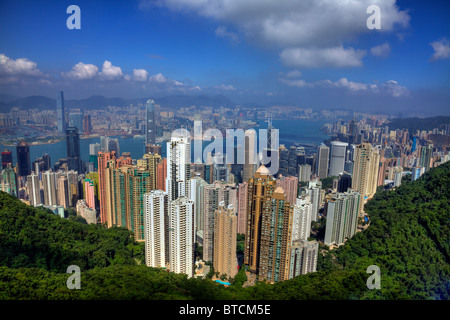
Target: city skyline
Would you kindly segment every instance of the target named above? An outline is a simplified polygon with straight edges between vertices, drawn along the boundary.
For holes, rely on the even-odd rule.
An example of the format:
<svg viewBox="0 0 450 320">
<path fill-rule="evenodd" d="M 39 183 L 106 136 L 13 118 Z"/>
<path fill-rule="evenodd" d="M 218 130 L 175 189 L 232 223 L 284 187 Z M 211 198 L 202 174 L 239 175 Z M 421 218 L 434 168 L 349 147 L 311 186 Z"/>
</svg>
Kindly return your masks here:
<svg viewBox="0 0 450 320">
<path fill-rule="evenodd" d="M 76 4 L 81 9 L 81 29 L 69 30 L 66 25 L 68 4 L 45 1 L 33 2 L 16 1 L 1 4 L 0 34 L 3 40 L 0 69 L 1 93 L 18 96 L 39 95 L 54 97 L 54 91 L 65 91 L 65 99 L 78 99 L 98 94 L 110 97 L 122 96 L 126 98 L 153 97 L 182 94 L 191 95 L 224 95 L 236 104 L 251 103 L 268 104 L 285 103 L 314 108 L 346 108 L 366 111 L 375 109 L 382 112 L 423 112 L 429 115 L 448 114 L 449 91 L 450 80 L 446 71 L 450 66 L 449 22 L 445 15 L 449 5 L 439 0 L 426 3 L 418 1 L 360 1 L 353 5 L 329 1 L 323 3 L 290 1 L 280 5 L 274 2 L 241 1 L 237 3 L 201 1 L 194 3 L 172 0 L 154 2 L 142 0 L 129 3 L 121 2 L 115 4 L 80 1 Z M 380 5 L 381 29 L 368 29 L 366 23 L 370 15 L 365 10 L 372 4 Z"/>
</svg>

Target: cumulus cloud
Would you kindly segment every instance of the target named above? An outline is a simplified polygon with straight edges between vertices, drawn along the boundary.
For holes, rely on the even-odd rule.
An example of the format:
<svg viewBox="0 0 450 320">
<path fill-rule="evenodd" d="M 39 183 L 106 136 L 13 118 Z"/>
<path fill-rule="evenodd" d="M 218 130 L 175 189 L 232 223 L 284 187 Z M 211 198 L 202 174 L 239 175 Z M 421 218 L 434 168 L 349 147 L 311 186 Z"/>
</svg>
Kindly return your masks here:
<svg viewBox="0 0 450 320">
<path fill-rule="evenodd" d="M 144 69 L 133 69 L 133 80 L 140 82 L 144 82 L 147 81 L 148 77 L 148 72 Z"/>
<path fill-rule="evenodd" d="M 382 57 L 386 57 L 390 55 L 391 49 L 390 45 L 387 41 L 386 43 L 373 47 L 370 49 L 370 53 L 375 56 Z"/>
<path fill-rule="evenodd" d="M 430 44 L 434 51 L 434 52 L 431 58 L 431 61 L 435 61 L 449 58 L 450 56 L 450 43 L 449 39 L 445 38 L 442 39 L 431 43 Z"/>
<path fill-rule="evenodd" d="M 362 0 L 358 1 L 312 0 L 297 0 L 283 1 L 261 0 L 242 0 L 238 1 L 220 0 L 157 0 L 142 0 L 139 6 L 144 9 L 154 6 L 162 6 L 174 11 L 192 13 L 217 20 L 222 25 L 229 25 L 234 27 L 248 39 L 270 47 L 278 47 L 285 59 L 281 61 L 290 65 L 303 65 L 308 64 L 308 58 L 294 58 L 297 48 L 302 53 L 309 49 L 306 53 L 324 53 L 324 49 L 334 50 L 343 46 L 346 41 L 353 41 L 362 35 L 372 31 L 367 28 L 366 21 L 369 16 L 366 12 L 367 6 L 376 5 L 380 7 L 382 23 L 379 32 L 395 31 L 398 27 L 404 28 L 409 26 L 410 17 L 408 13 L 399 9 L 394 0 Z M 340 65 L 351 66 L 362 64 L 357 53 L 355 57 L 351 51 L 346 53 L 346 58 L 354 58 L 341 61 L 330 61 L 330 58 L 318 60 L 312 55 L 307 56 L 312 59 L 311 63 L 316 67 Z M 220 27 L 215 31 L 226 34 L 227 30 Z M 296 62 L 292 60 L 300 60 L 301 63 Z M 361 52 L 356 49 L 356 53 Z"/>
<path fill-rule="evenodd" d="M 94 78 L 98 73 L 98 67 L 92 64 L 86 64 L 82 62 L 80 62 L 73 66 L 71 71 L 67 72 L 62 72 L 61 75 L 67 78 L 69 78 L 79 80 L 85 80 Z"/>
<path fill-rule="evenodd" d="M 102 72 L 99 73 L 102 79 L 110 80 L 114 80 L 119 79 L 123 77 L 123 74 L 121 68 L 116 66 L 113 66 L 111 62 L 107 60 L 105 60 L 104 64 L 103 62 Z"/>
<path fill-rule="evenodd" d="M 159 84 L 166 83 L 168 81 L 166 77 L 160 73 L 157 74 L 152 76 L 151 76 L 149 80 L 152 82 L 161 83 Z"/>
<path fill-rule="evenodd" d="M 356 50 L 352 48 L 344 48 L 341 46 L 337 47 L 320 49 L 300 48 L 285 49 L 280 53 L 280 57 L 283 64 L 290 67 L 318 68 L 321 67 L 357 67 L 362 66 L 362 59 L 367 52 L 363 50 Z"/>
<path fill-rule="evenodd" d="M 289 77 L 289 73 L 285 74 L 280 74 L 279 81 L 291 87 L 304 88 L 335 88 L 347 90 L 353 93 L 362 93 L 382 94 L 397 97 L 401 97 L 410 94 L 406 87 L 402 86 L 396 81 L 390 80 L 380 84 L 372 83 L 367 83 L 351 81 L 344 77 L 334 81 L 328 79 L 312 82 L 308 82 L 298 77 L 297 78 Z"/>
<path fill-rule="evenodd" d="M 43 74 L 37 67 L 37 63 L 25 58 L 12 59 L 8 57 L 4 54 L 0 54 L 0 75 L 5 76 L 43 76 Z"/>
</svg>

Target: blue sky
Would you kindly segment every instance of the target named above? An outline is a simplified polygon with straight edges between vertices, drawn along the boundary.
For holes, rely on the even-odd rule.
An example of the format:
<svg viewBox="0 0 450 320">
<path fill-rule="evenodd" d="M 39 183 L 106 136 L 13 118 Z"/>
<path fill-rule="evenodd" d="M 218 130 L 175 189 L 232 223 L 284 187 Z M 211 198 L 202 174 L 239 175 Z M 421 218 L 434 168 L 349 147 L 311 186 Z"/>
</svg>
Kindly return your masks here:
<svg viewBox="0 0 450 320">
<path fill-rule="evenodd" d="M 285 1 L 255 0 L 226 1 L 222 0 L 189 0 L 87 1 L 0 1 L 0 93 L 19 96 L 36 95 L 54 96 L 56 91 L 63 89 L 67 98 L 82 98 L 96 94 L 127 97 L 156 97 L 174 94 L 223 94 L 237 103 L 289 103 L 303 107 L 337 107 L 368 111 L 383 111 L 433 115 L 450 114 L 450 32 L 449 5 L 444 1 L 418 1 L 364 0 L 353 2 L 322 0 Z M 66 27 L 67 7 L 73 3 L 81 8 L 81 30 L 70 30 Z M 375 3 L 381 8 L 381 30 L 368 30 L 366 7 Z"/>
</svg>

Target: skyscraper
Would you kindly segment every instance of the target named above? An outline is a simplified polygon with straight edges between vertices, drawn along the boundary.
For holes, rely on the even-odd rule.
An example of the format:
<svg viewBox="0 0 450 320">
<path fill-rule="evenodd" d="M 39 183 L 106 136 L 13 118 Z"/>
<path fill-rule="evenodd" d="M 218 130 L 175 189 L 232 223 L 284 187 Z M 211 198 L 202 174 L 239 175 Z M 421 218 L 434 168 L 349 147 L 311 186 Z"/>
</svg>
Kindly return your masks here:
<svg viewBox="0 0 450 320">
<path fill-rule="evenodd" d="M 80 173 L 81 171 L 80 147 L 80 141 L 78 132 L 77 128 L 73 127 L 68 127 L 66 133 L 67 156 L 68 170 L 74 170 Z"/>
<path fill-rule="evenodd" d="M 39 176 L 33 172 L 31 174 L 27 176 L 27 184 L 28 196 L 30 203 L 31 206 L 36 206 L 42 204 L 41 197 Z"/>
<path fill-rule="evenodd" d="M 107 223 L 107 205 L 108 201 L 107 197 L 108 191 L 107 192 L 106 171 L 107 165 L 110 160 L 114 160 L 114 162 L 116 158 L 115 156 L 115 152 L 98 152 L 98 162 L 99 184 L 99 193 L 100 215 L 100 222 L 103 224 Z"/>
<path fill-rule="evenodd" d="M 171 201 L 183 196 L 189 196 L 190 160 L 191 155 L 190 148 L 190 136 L 186 135 L 179 135 L 177 136 L 172 136 L 171 141 L 167 143 L 167 166 L 166 189 L 167 192 Z"/>
<path fill-rule="evenodd" d="M 360 212 L 363 211 L 364 202 L 364 198 L 373 196 L 375 194 L 377 186 L 380 155 L 376 149 L 369 143 L 362 143 L 356 147 L 354 165 L 352 177 L 352 189 L 361 195 Z"/>
<path fill-rule="evenodd" d="M 18 145 L 16 147 L 17 157 L 18 177 L 30 175 L 31 171 L 30 150 L 30 148 L 26 141 L 20 141 Z"/>
<path fill-rule="evenodd" d="M 7 164 L 9 165 L 4 169 L 1 172 L 2 190 L 3 191 L 8 193 L 16 197 L 18 197 L 18 189 L 17 176 L 11 164 Z"/>
<path fill-rule="evenodd" d="M 342 245 L 345 241 L 347 239 L 351 238 L 356 232 L 358 220 L 358 215 L 360 211 L 360 203 L 362 200 L 361 194 L 350 189 L 347 193 L 339 193 L 328 201 L 327 210 L 327 218 L 324 243 L 328 246 L 333 245 Z"/>
<path fill-rule="evenodd" d="M 276 186 L 276 181 L 270 174 L 269 170 L 262 164 L 255 173 L 254 177 L 248 181 L 248 191 L 247 210 L 246 229 L 245 244 L 244 263 L 247 265 L 250 272 L 257 273 L 259 269 L 260 259 L 260 248 L 262 228 L 263 214 L 267 210 L 271 211 L 271 200 L 272 194 Z"/>
<path fill-rule="evenodd" d="M 298 184 L 298 178 L 294 176 L 290 176 L 286 177 L 283 176 L 278 179 L 277 178 L 276 185 L 278 187 L 282 187 L 282 188 L 285 192 L 286 196 L 286 200 L 290 202 L 291 204 L 295 203 L 295 202 L 297 198 Z"/>
<path fill-rule="evenodd" d="M 11 164 L 12 167 L 12 151 L 10 150 L 5 149 L 5 151 L 1 152 L 2 168 L 3 169 L 7 168 L 7 165 L 10 164 Z"/>
<path fill-rule="evenodd" d="M 66 132 L 65 114 L 64 105 L 64 98 L 63 91 L 61 91 L 57 93 L 57 127 L 58 133 L 63 134 L 67 133 Z"/>
<path fill-rule="evenodd" d="M 237 216 L 238 220 L 237 233 L 241 234 L 245 234 L 246 232 L 247 207 L 248 197 L 248 184 L 247 182 L 243 182 L 238 185 L 238 212 Z"/>
<path fill-rule="evenodd" d="M 292 240 L 307 240 L 310 235 L 311 223 L 311 217 L 312 207 L 311 200 L 309 196 L 306 195 L 300 198 L 297 198 L 294 207 L 292 229 Z"/>
<path fill-rule="evenodd" d="M 83 119 L 83 133 L 86 134 L 90 134 L 92 130 L 91 117 L 91 115 L 89 114 L 84 114 Z"/>
<path fill-rule="evenodd" d="M 297 240 L 294 240 L 291 247 L 290 260 L 289 279 L 293 278 L 301 274 L 304 274 L 316 271 L 319 245 L 318 241 Z"/>
<path fill-rule="evenodd" d="M 259 264 L 258 273 L 260 278 L 268 280 L 270 282 L 277 282 L 289 279 L 289 266 L 291 246 L 292 231 L 293 208 L 286 198 L 284 191 L 281 187 L 277 187 L 274 191 L 269 201 L 270 205 L 263 210 L 261 226 Z"/>
<path fill-rule="evenodd" d="M 156 142 L 156 133 L 155 112 L 154 101 L 150 99 L 151 100 L 147 100 L 146 107 L 146 145 L 155 144 Z"/>
<path fill-rule="evenodd" d="M 322 145 L 318 147 L 317 156 L 316 168 L 316 172 L 320 179 L 323 179 L 327 177 L 329 161 L 329 147 L 324 144 L 322 144 Z"/>
<path fill-rule="evenodd" d="M 221 201 L 218 208 L 214 213 L 215 217 L 214 219 L 215 223 L 214 228 L 214 255 L 213 264 L 214 270 L 223 275 L 225 274 L 229 277 L 234 277 L 237 273 L 236 243 L 237 233 L 237 217 L 232 206 L 225 207 L 225 202 Z"/>
<path fill-rule="evenodd" d="M 161 190 L 155 190 L 144 195 L 144 209 L 145 241 L 145 256 L 146 265 L 152 267 L 165 267 L 169 265 L 169 205 L 167 193 Z"/>
<path fill-rule="evenodd" d="M 344 172 L 345 159 L 346 155 L 346 148 L 348 145 L 348 143 L 337 141 L 333 141 L 332 140 L 331 145 L 330 164 L 328 177 L 329 176 L 339 176 L 340 173 Z"/>
<path fill-rule="evenodd" d="M 56 184 L 55 173 L 50 170 L 48 170 L 42 174 L 42 181 L 44 193 L 44 204 L 48 206 L 50 206 L 57 205 L 57 197 Z"/>
<path fill-rule="evenodd" d="M 302 165 L 298 165 L 298 170 L 299 174 L 298 175 L 299 181 L 304 182 L 309 182 L 311 178 L 311 166 L 308 164 L 300 164 Z"/>
<path fill-rule="evenodd" d="M 73 127 L 77 128 L 79 134 L 83 134 L 83 114 L 79 112 L 74 113 L 70 112 L 72 113 L 69 113 L 69 127 Z"/>
<path fill-rule="evenodd" d="M 256 146 L 256 130 L 248 130 L 245 132 L 244 143 L 244 154 L 243 177 L 243 182 L 248 182 L 248 180 L 252 178 L 256 168 L 257 159 Z"/>
<path fill-rule="evenodd" d="M 186 274 L 191 278 L 194 274 L 194 261 L 195 235 L 194 231 L 195 227 L 194 216 L 194 202 L 185 197 L 180 197 L 170 202 L 169 223 L 169 247 L 170 271 L 177 273 L 182 273 Z"/>
</svg>

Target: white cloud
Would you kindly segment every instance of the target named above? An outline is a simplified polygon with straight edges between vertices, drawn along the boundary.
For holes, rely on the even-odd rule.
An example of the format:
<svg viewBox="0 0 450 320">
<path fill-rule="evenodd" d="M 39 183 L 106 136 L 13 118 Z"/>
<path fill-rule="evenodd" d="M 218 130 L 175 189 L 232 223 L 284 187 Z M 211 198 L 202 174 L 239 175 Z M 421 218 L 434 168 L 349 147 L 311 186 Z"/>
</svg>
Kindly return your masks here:
<svg viewBox="0 0 450 320">
<path fill-rule="evenodd" d="M 290 67 L 316 68 L 325 67 L 357 67 L 362 66 L 362 59 L 367 52 L 363 50 L 356 50 L 352 48 L 348 48 L 346 49 L 341 46 L 337 47 L 320 49 L 298 48 L 285 49 L 280 53 L 280 57 L 283 64 Z"/>
<path fill-rule="evenodd" d="M 116 66 L 113 66 L 111 62 L 107 60 L 105 60 L 104 64 L 103 62 L 102 72 L 98 74 L 104 79 L 109 80 L 113 80 L 118 79 L 123 77 L 123 74 L 121 68 Z"/>
<path fill-rule="evenodd" d="M 386 57 L 390 55 L 391 49 L 390 45 L 387 41 L 386 43 L 373 47 L 370 49 L 370 53 L 375 56 L 382 57 Z"/>
<path fill-rule="evenodd" d="M 98 73 L 98 67 L 92 64 L 86 64 L 82 62 L 79 62 L 79 63 L 72 67 L 72 70 L 68 72 L 62 72 L 61 75 L 68 78 L 80 80 L 85 80 L 94 78 Z"/>
<path fill-rule="evenodd" d="M 239 38 L 238 37 L 235 33 L 231 32 L 228 31 L 226 27 L 222 26 L 220 26 L 215 30 L 215 34 L 220 37 L 227 38 L 231 41 L 232 44 L 236 44 L 239 42 Z"/>
<path fill-rule="evenodd" d="M 139 6 L 143 9 L 147 9 L 153 6 L 162 6 L 174 11 L 190 13 L 217 20 L 221 25 L 233 26 L 248 39 L 259 43 L 271 48 L 275 47 L 280 49 L 282 55 L 293 54 L 297 50 L 308 50 L 312 53 L 326 49 L 333 49 L 343 47 L 346 41 L 353 41 L 362 35 L 374 31 L 367 28 L 366 21 L 369 16 L 366 12 L 367 7 L 371 5 L 379 5 L 381 13 L 381 29 L 376 32 L 384 32 L 397 31 L 398 27 L 405 28 L 409 26 L 410 17 L 406 11 L 401 11 L 396 4 L 396 0 L 361 0 L 357 1 L 315 0 L 296 0 L 284 1 L 262 0 L 242 0 L 238 1 L 222 0 L 142 0 Z M 344 63 L 327 59 L 314 59 L 310 62 L 317 67 L 324 67 L 338 63 L 346 66 L 361 65 L 361 60 L 356 56 L 352 63 Z M 308 58 L 296 58 L 301 60 L 301 65 L 308 65 Z M 225 35 L 227 31 L 220 26 L 215 32 L 221 32 Z M 282 62 L 292 63 L 292 59 L 285 58 Z M 356 48 L 354 52 L 360 52 Z"/>
<path fill-rule="evenodd" d="M 161 83 L 159 84 L 165 83 L 167 82 L 167 78 L 163 75 L 160 73 L 157 74 L 152 76 L 151 76 L 149 80 L 152 82 Z"/>
<path fill-rule="evenodd" d="M 347 90 L 353 93 L 366 93 L 390 95 L 390 96 L 397 97 L 405 96 L 409 94 L 407 88 L 402 86 L 393 80 L 390 80 L 380 84 L 359 82 L 351 81 L 344 77 L 334 81 L 328 79 L 312 82 L 308 82 L 302 79 L 288 77 L 289 73 L 285 74 L 280 74 L 279 81 L 291 87 L 304 88 L 335 88 Z"/>
<path fill-rule="evenodd" d="M 218 86 L 213 87 L 216 89 L 227 91 L 234 91 L 237 89 L 234 87 L 235 86 L 222 84 Z"/>
<path fill-rule="evenodd" d="M 147 81 L 148 77 L 148 72 L 144 69 L 134 69 L 133 72 L 133 78 L 135 81 L 142 82 Z"/>
<path fill-rule="evenodd" d="M 446 38 L 430 43 L 434 51 L 434 52 L 431 58 L 431 61 L 435 61 L 443 59 L 446 59 L 450 57 L 450 41 Z"/>
<path fill-rule="evenodd" d="M 5 76 L 43 76 L 43 74 L 37 67 L 37 63 L 25 58 L 12 59 L 8 57 L 4 54 L 0 54 L 0 75 Z"/>
</svg>

